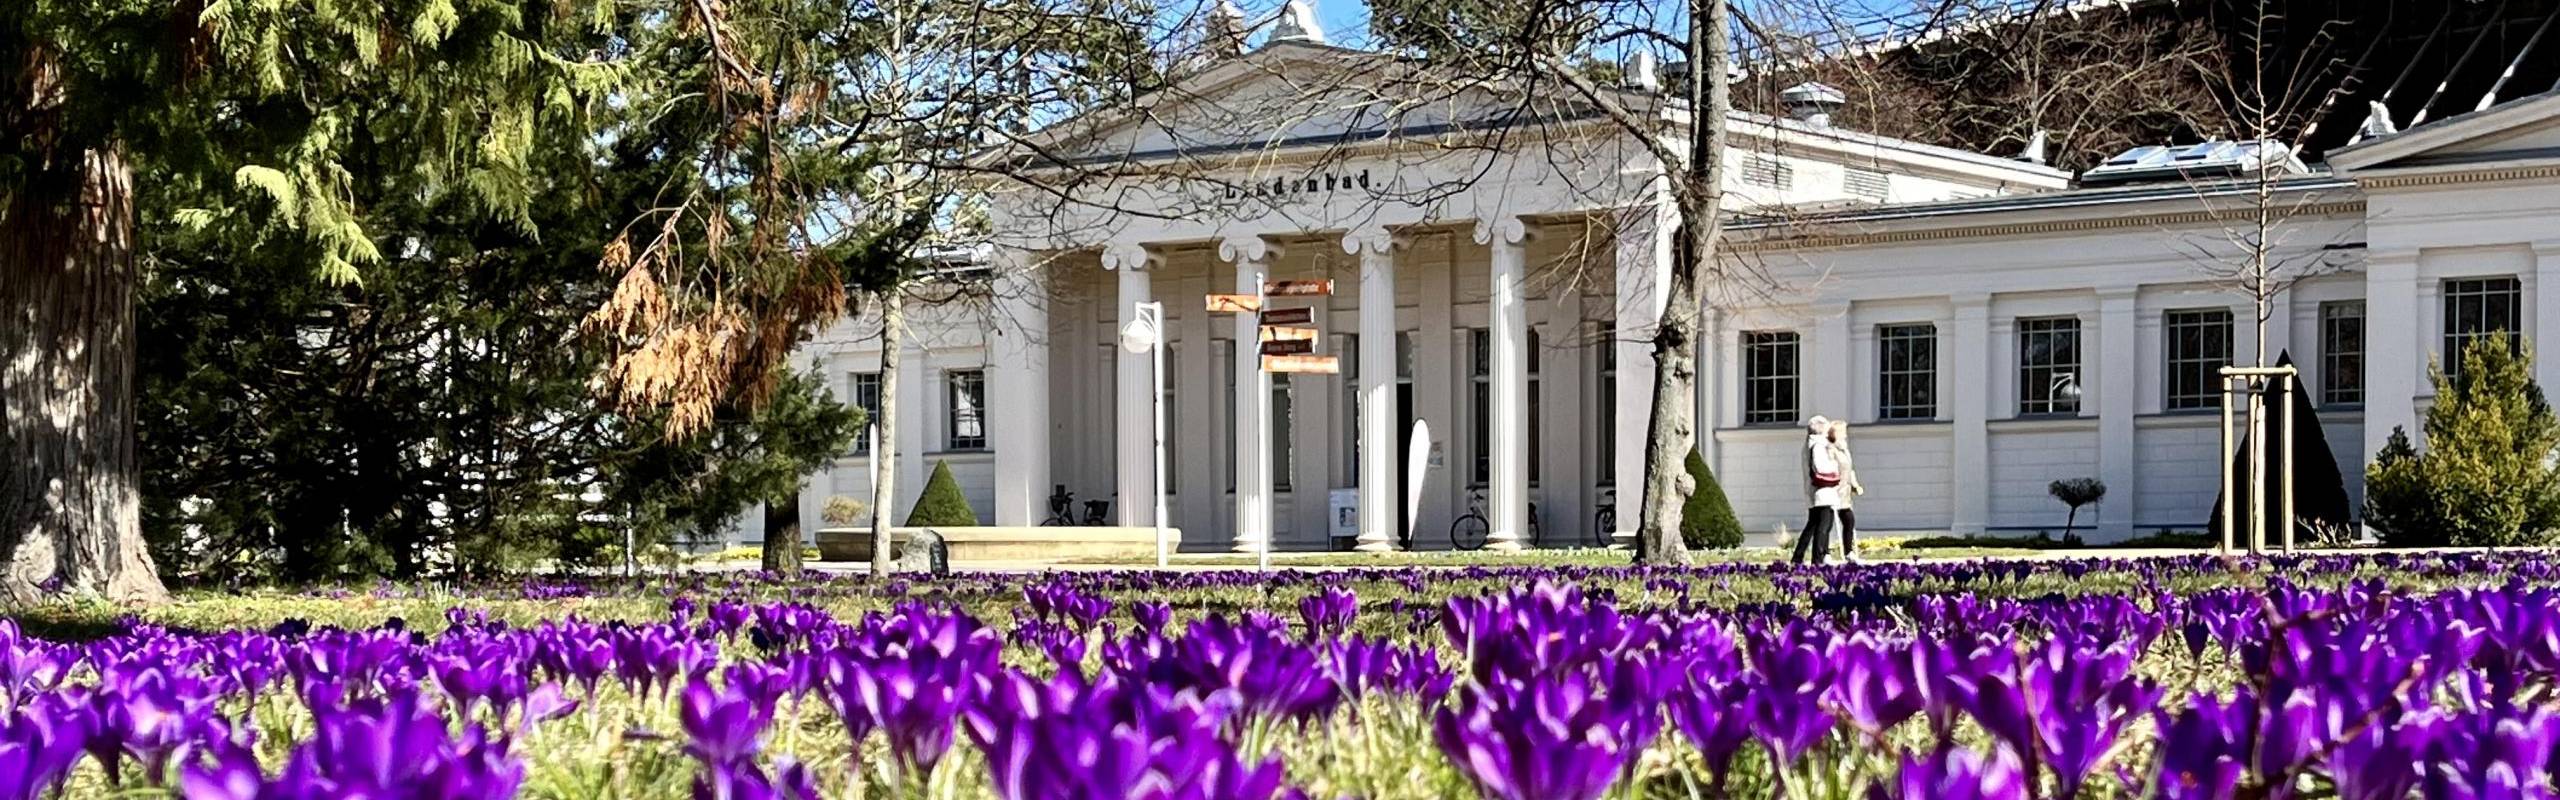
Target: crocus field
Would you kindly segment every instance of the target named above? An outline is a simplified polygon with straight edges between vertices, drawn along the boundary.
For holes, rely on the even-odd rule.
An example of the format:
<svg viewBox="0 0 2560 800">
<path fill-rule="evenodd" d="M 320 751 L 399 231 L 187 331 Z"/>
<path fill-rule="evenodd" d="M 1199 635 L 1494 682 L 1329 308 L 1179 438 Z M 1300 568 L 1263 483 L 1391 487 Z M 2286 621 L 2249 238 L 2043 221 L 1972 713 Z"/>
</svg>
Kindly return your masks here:
<svg viewBox="0 0 2560 800">
<path fill-rule="evenodd" d="M 192 598 L 132 615 L 68 605 L 0 624 L 0 797 L 350 798 L 1505 798 L 2407 798 L 2552 798 L 2551 767 L 2560 739 L 2560 557 L 2527 553 L 1902 564 L 1816 569 L 1731 564 L 1685 569 L 1523 567 L 1200 573 L 1096 572 L 902 579 L 712 575 L 450 587 L 398 586 Z"/>
</svg>

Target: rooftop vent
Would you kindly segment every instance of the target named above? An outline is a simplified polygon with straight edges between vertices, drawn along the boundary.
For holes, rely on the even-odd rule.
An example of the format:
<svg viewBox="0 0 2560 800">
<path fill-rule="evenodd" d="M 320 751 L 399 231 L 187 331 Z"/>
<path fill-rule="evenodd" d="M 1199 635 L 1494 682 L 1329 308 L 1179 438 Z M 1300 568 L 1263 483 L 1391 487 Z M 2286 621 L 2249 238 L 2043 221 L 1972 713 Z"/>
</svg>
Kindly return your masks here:
<svg viewBox="0 0 2560 800">
<path fill-rule="evenodd" d="M 2080 185 L 2095 186 L 2231 177 L 2253 173 L 2266 165 L 2278 176 L 2302 175 L 2311 172 L 2284 143 L 2268 140 L 2247 142 L 2215 141 L 2179 146 L 2143 146 L 2124 152 L 2081 174 Z"/>
<path fill-rule="evenodd" d="M 1817 82 L 1807 82 L 1782 90 L 1780 97 L 1782 103 L 1793 118 L 1820 127 L 1829 127 L 1831 115 L 1846 104 L 1845 94 L 1833 87 Z"/>
</svg>

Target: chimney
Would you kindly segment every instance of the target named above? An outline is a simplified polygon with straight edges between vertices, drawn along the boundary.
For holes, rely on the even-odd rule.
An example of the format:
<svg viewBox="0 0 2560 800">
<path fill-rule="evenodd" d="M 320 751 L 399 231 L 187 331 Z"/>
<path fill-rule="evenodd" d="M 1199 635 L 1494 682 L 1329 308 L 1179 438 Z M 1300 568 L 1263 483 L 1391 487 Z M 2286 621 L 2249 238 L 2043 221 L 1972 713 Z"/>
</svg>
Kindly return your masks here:
<svg viewBox="0 0 2560 800">
<path fill-rule="evenodd" d="M 1845 105 L 1845 95 L 1835 88 L 1816 82 L 1807 82 L 1788 88 L 1781 93 L 1781 101 L 1791 117 L 1816 127 L 1830 127 L 1832 114 Z"/>
<path fill-rule="evenodd" d="M 1307 0 L 1288 0 L 1280 11 L 1268 42 L 1295 41 L 1314 44 L 1327 44 L 1326 35 L 1318 23 L 1317 16 Z"/>
</svg>

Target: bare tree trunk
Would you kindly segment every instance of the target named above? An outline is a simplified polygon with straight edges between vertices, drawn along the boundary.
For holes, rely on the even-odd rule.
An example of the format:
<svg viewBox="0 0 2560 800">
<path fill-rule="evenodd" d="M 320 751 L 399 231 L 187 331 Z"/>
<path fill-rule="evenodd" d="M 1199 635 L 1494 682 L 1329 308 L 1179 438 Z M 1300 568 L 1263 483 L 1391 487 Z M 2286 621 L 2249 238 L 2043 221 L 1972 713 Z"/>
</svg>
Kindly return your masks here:
<svg viewBox="0 0 2560 800">
<path fill-rule="evenodd" d="M 7 361 L 0 369 L 0 467 L 0 550 L 8 569 L 0 578 L 0 605 L 23 604 L 57 594 L 101 597 L 114 601 L 157 601 L 167 598 L 140 531 L 136 434 L 134 293 L 137 276 L 131 169 L 118 151 L 93 149 L 60 158 L 63 166 L 24 178 L 0 203 L 0 348 Z M 33 115 L 14 114 L 0 119 L 41 117 L 52 101 L 47 69 L 40 63 L 12 80 L 36 82 L 11 88 L 37 99 Z M 48 139 L 23 130 L 0 133 L 42 149 Z"/>
<path fill-rule="evenodd" d="M 761 569 L 767 572 L 796 577 L 802 570 L 802 522 L 798 501 L 798 492 L 790 495 L 768 501 L 763 515 L 764 537 L 761 553 Z"/>
<path fill-rule="evenodd" d="M 1694 0 L 1688 45 L 1694 76 L 1686 93 L 1692 122 L 1688 160 L 1673 183 L 1673 196 L 1679 207 L 1685 246 L 1671 271 L 1665 306 L 1654 336 L 1655 382 L 1652 414 L 1649 422 L 1637 561 L 1670 566 L 1689 563 L 1690 556 L 1679 534 L 1680 513 L 1697 487 L 1685 470 L 1684 459 L 1696 446 L 1698 420 L 1692 415 L 1697 388 L 1696 355 L 1707 283 L 1717 272 L 1723 152 L 1726 140 L 1726 114 L 1731 105 L 1727 72 L 1727 0 Z"/>
<path fill-rule="evenodd" d="M 879 411 L 874 427 L 876 434 L 872 455 L 874 486 L 872 506 L 872 546 L 871 573 L 876 576 L 888 575 L 893 554 L 890 529 L 895 496 L 894 488 L 897 463 L 897 410 L 900 404 L 899 355 L 902 348 L 903 308 L 902 286 L 885 291 L 882 307 L 882 354 Z"/>
</svg>

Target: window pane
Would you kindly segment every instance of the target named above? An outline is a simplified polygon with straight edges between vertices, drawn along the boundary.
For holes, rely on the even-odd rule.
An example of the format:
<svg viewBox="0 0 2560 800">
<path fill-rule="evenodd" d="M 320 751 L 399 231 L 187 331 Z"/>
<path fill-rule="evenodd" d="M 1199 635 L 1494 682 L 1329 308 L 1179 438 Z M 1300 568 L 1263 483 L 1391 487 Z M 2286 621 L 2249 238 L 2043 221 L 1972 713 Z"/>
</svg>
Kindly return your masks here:
<svg viewBox="0 0 2560 800">
<path fill-rule="evenodd" d="M 2512 347 L 2520 345 L 2516 338 L 2521 300 L 2520 281 L 2512 277 L 2446 280 L 2442 286 L 2444 309 L 2443 360 L 2448 376 L 2458 381 L 2461 373 L 2462 352 L 2474 341 L 2490 337 L 2503 337 Z"/>
<path fill-rule="evenodd" d="M 947 450 L 970 450 L 985 449 L 987 445 L 983 424 L 983 372 L 976 370 L 956 370 L 948 373 L 949 409 Z"/>
<path fill-rule="evenodd" d="M 2360 301 L 2339 301 L 2321 304 L 2321 329 L 2320 396 L 2322 404 L 2346 406 L 2361 404 L 2363 399 L 2364 302 Z"/>
<path fill-rule="evenodd" d="M 2194 410 L 2220 407 L 2221 368 L 2230 366 L 2232 315 L 2228 309 L 2172 310 L 2164 318 L 2165 395 L 2164 410 Z"/>
<path fill-rule="evenodd" d="M 1744 397 L 1743 424 L 1790 424 L 1798 417 L 1797 354 L 1800 338 L 1795 332 L 1746 332 L 1742 334 Z"/>
<path fill-rule="evenodd" d="M 2019 415 L 2075 415 L 2079 410 L 2079 320 L 2075 317 L 2047 318 L 2025 318 L 2017 321 L 2019 361 Z"/>
<path fill-rule="evenodd" d="M 1934 358 L 1936 331 L 1932 324 L 1878 325 L 1876 338 L 1878 345 L 1878 418 L 1886 420 L 1934 419 L 1937 413 L 1934 402 Z"/>
</svg>

